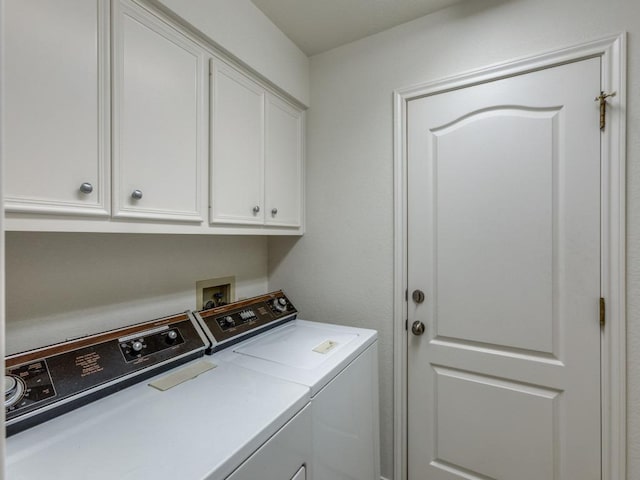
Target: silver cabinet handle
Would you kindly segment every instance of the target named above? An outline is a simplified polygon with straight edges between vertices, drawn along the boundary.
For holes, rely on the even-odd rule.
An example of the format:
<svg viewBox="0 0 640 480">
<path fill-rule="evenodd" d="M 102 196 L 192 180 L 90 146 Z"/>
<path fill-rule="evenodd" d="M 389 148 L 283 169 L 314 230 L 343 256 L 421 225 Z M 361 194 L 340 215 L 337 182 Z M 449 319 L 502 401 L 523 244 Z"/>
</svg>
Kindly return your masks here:
<svg viewBox="0 0 640 480">
<path fill-rule="evenodd" d="M 255 206 L 254 208 L 253 206 L 253 213 L 255 214 L 259 213 L 260 209 L 260 207 L 259 206 Z"/>
<path fill-rule="evenodd" d="M 276 216 L 278 212 L 278 209 L 277 208 L 273 208 L 271 211 L 272 216 Z"/>
<path fill-rule="evenodd" d="M 85 182 L 86 183 L 82 183 L 79 190 L 83 193 L 85 194 L 89 194 L 92 193 L 93 189 L 93 187 L 91 183 Z"/>
<path fill-rule="evenodd" d="M 131 195 L 132 198 L 138 200 L 142 198 L 143 196 L 143 194 L 141 190 L 137 190 L 137 189 L 133 191 Z"/>
</svg>

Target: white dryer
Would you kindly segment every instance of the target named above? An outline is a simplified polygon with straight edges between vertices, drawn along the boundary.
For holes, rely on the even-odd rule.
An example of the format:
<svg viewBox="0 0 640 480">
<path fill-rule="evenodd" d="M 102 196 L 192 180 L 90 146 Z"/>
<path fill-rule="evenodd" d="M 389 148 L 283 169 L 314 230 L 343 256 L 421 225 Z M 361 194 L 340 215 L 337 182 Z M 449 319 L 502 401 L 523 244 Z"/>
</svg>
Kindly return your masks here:
<svg viewBox="0 0 640 480">
<path fill-rule="evenodd" d="M 216 367 L 165 391 L 150 388 L 145 381 L 9 437 L 6 446 L 6 474 L 12 480 L 29 480 L 57 477 L 69 480 L 139 480 L 143 479 L 166 480 L 291 480 L 309 461 L 311 441 L 305 433 L 310 429 L 310 413 L 308 388 L 260 374 L 238 366 L 204 358 L 150 379 L 151 382 L 188 369 L 212 362 Z"/>
<path fill-rule="evenodd" d="M 379 455 L 378 361 L 377 348 L 377 333 L 372 330 L 294 319 L 234 345 L 213 355 L 225 362 L 274 377 L 308 386 L 311 392 L 311 406 L 313 450 L 310 465 L 309 480 L 380 480 Z M 196 315 L 215 346 L 216 340 L 207 325 L 217 327 L 224 324 L 224 315 Z M 265 303 L 289 307 L 288 312 L 295 311 L 282 292 L 276 292 Z"/>
</svg>

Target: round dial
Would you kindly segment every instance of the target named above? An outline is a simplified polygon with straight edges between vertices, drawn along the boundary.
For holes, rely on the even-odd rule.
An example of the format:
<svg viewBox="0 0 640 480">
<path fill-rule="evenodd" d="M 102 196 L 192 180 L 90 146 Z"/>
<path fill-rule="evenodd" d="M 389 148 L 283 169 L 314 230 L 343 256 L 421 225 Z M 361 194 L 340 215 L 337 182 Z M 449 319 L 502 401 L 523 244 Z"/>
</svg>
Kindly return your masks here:
<svg viewBox="0 0 640 480">
<path fill-rule="evenodd" d="M 234 319 L 230 316 L 226 316 L 225 318 L 224 316 L 224 321 L 227 326 L 234 326 L 235 324 L 235 323 Z"/>
<path fill-rule="evenodd" d="M 273 300 L 273 307 L 277 310 L 281 312 L 285 311 L 287 307 L 287 303 L 285 299 L 281 297 L 281 298 Z"/>
<path fill-rule="evenodd" d="M 23 381 L 18 377 L 11 375 L 7 375 L 5 378 L 5 408 L 9 407 L 13 405 L 19 401 L 22 397 L 24 393 L 25 389 L 25 385 Z"/>
<path fill-rule="evenodd" d="M 131 346 L 132 350 L 136 352 L 140 352 L 143 348 L 143 345 L 141 341 L 136 340 L 136 341 L 133 342 Z"/>
<path fill-rule="evenodd" d="M 176 331 L 175 330 L 171 330 L 167 333 L 167 337 L 171 340 L 175 340 L 177 337 L 178 336 Z"/>
</svg>

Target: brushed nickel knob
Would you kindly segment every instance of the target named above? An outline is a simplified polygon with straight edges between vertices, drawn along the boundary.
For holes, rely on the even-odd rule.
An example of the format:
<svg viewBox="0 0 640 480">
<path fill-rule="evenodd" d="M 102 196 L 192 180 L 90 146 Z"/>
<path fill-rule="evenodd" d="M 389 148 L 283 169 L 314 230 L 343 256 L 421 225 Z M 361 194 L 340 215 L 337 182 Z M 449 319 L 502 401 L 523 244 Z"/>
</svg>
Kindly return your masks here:
<svg viewBox="0 0 640 480">
<path fill-rule="evenodd" d="M 79 190 L 83 193 L 85 194 L 89 194 L 92 193 L 93 189 L 93 187 L 91 183 L 85 182 L 86 183 L 82 183 Z"/>
<path fill-rule="evenodd" d="M 278 212 L 278 209 L 277 208 L 273 208 L 271 211 L 272 216 L 276 216 Z"/>
<path fill-rule="evenodd" d="M 413 291 L 412 295 L 412 299 L 413 299 L 415 303 L 419 304 L 423 303 L 425 299 L 425 295 L 423 291 L 417 289 Z"/>
<path fill-rule="evenodd" d="M 413 334 L 417 336 L 421 336 L 425 332 L 426 328 L 423 322 L 422 322 L 418 320 L 413 322 L 412 327 L 411 329 Z"/>
<path fill-rule="evenodd" d="M 138 191 L 137 189 L 133 191 L 131 195 L 132 198 L 138 200 L 142 198 L 143 197 L 143 193 L 139 189 Z"/>
<path fill-rule="evenodd" d="M 259 206 L 255 206 L 254 208 L 253 206 L 253 213 L 255 214 L 259 213 L 260 209 L 260 207 Z"/>
</svg>

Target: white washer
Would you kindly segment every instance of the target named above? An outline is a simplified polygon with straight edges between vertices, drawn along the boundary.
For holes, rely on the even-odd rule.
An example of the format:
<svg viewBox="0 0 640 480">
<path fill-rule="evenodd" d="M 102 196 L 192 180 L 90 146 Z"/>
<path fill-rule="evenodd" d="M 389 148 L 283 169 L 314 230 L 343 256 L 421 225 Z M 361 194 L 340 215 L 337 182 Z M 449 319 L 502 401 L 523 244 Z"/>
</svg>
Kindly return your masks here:
<svg viewBox="0 0 640 480">
<path fill-rule="evenodd" d="M 6 459 L 7 477 L 13 480 L 29 480 L 54 476 L 68 480 L 138 480 L 142 479 L 167 480 L 219 480 L 227 478 L 235 480 L 291 480 L 309 460 L 312 440 L 302 432 L 310 431 L 309 389 L 305 386 L 266 376 L 216 358 L 206 358 L 190 362 L 186 367 L 212 361 L 217 367 L 165 391 L 159 391 L 142 382 L 7 438 Z M 251 475 L 254 469 L 262 473 L 257 477 Z M 149 380 L 165 377 L 167 372 Z"/>
<path fill-rule="evenodd" d="M 214 356 L 225 361 L 248 369 L 309 387 L 311 392 L 311 406 L 313 449 L 309 478 L 313 480 L 380 480 L 377 333 L 372 330 L 299 320 L 294 320 L 219 352 Z"/>
</svg>

